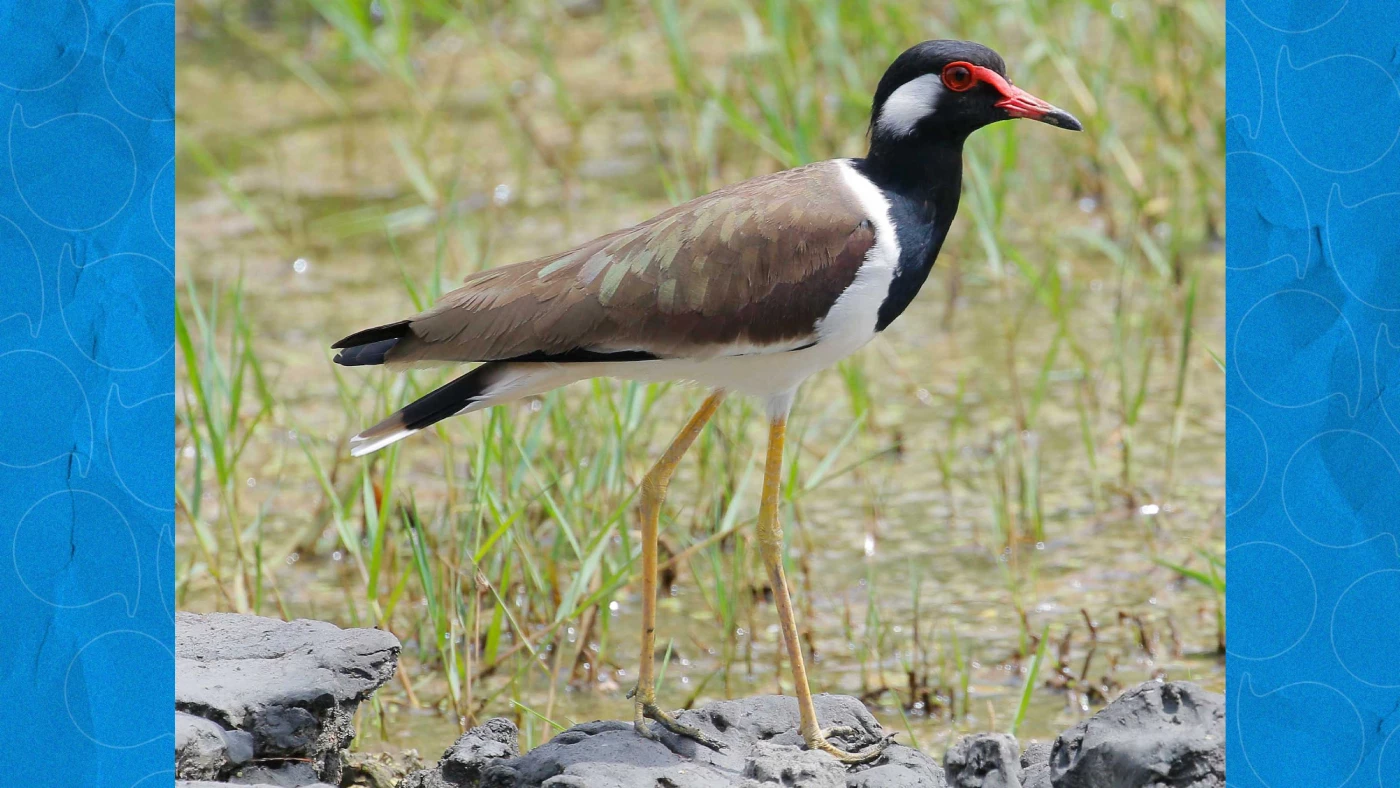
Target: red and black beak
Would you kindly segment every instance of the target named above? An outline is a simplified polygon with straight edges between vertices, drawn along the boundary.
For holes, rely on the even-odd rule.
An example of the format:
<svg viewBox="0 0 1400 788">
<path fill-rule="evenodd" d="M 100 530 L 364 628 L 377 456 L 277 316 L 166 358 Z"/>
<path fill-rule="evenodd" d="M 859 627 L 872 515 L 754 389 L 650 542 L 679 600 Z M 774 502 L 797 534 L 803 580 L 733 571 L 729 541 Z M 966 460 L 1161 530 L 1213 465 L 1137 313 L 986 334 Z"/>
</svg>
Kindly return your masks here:
<svg viewBox="0 0 1400 788">
<path fill-rule="evenodd" d="M 1017 87 L 1008 85 L 1009 91 L 1003 94 L 1004 98 L 993 106 L 1004 109 L 1013 118 L 1027 118 L 1074 131 L 1082 131 L 1083 126 L 1073 115 L 1048 103 Z"/>
<path fill-rule="evenodd" d="M 1001 75 L 990 69 L 974 66 L 974 74 L 979 81 L 988 84 L 1003 96 L 993 106 L 1005 110 L 1010 118 L 1025 118 L 1035 120 L 1072 131 L 1083 131 L 1083 126 L 1073 115 L 1013 85 Z"/>
</svg>

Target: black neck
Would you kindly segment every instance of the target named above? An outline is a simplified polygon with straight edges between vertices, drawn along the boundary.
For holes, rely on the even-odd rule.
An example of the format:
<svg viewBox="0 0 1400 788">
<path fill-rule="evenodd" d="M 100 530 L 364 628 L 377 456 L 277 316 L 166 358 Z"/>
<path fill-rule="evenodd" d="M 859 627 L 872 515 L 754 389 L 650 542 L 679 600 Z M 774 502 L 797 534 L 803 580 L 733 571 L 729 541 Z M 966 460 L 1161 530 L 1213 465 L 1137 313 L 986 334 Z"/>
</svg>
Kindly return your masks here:
<svg viewBox="0 0 1400 788">
<path fill-rule="evenodd" d="M 944 241 L 957 209 L 961 188 L 963 135 L 955 139 L 929 139 L 911 138 L 891 140 L 875 135 L 867 158 L 857 162 L 858 169 L 882 191 L 890 203 L 890 212 L 900 246 L 900 256 L 888 294 L 878 313 L 877 330 L 882 330 L 903 312 L 925 282 Z"/>
<path fill-rule="evenodd" d="M 921 128 L 908 137 L 892 137 L 877 128 L 873 132 L 868 154 L 864 160 L 870 177 L 877 178 L 883 189 L 886 183 L 907 185 L 912 188 L 937 189 L 942 185 L 942 178 L 953 172 L 960 173 L 963 147 L 968 135 L 962 134 L 948 136 L 936 135 Z"/>
</svg>

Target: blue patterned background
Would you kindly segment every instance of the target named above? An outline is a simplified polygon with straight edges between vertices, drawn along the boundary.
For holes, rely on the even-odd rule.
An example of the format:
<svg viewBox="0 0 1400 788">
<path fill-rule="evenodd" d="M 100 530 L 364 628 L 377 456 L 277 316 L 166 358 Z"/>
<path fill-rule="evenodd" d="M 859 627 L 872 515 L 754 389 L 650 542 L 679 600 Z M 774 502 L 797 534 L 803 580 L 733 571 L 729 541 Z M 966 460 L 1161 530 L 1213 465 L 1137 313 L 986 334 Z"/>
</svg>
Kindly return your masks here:
<svg viewBox="0 0 1400 788">
<path fill-rule="evenodd" d="M 1391 0 L 1227 0 L 1228 72 L 1228 558 L 1230 783 L 1235 786 L 1400 786 L 1400 383 L 1400 96 L 1400 6 Z M 0 642 L 0 785 L 158 785 L 171 780 L 173 447 L 174 7 L 166 3 L 58 1 L 11 3 L 0 4 L 0 118 L 6 125 L 0 176 L 0 544 L 0 598 L 7 630 Z"/>
<path fill-rule="evenodd" d="M 1228 768 L 1232 786 L 1400 787 L 1400 462 L 1400 135 L 1400 5 L 1392 0 L 1227 0 L 1227 308 L 1228 704 Z"/>
<path fill-rule="evenodd" d="M 174 8 L 171 4 L 82 0 L 0 1 L 0 273 L 0 605 L 5 630 L 0 645 L 0 785 L 121 786 L 169 784 L 172 778 L 173 598 Z"/>
</svg>

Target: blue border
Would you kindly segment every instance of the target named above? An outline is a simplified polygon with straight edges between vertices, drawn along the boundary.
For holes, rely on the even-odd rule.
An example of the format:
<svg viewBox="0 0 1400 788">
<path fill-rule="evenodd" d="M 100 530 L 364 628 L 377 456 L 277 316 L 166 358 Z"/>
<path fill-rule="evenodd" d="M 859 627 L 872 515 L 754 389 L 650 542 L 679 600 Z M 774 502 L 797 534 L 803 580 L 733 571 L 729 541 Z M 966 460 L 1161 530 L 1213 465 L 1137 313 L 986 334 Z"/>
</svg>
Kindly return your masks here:
<svg viewBox="0 0 1400 788">
<path fill-rule="evenodd" d="M 0 700 L 0 785 L 128 786 L 169 784 L 172 778 L 173 689 L 174 255 L 174 5 L 136 1 L 48 0 L 7 4 L 0 12 L 0 612 Z"/>
<path fill-rule="evenodd" d="M 1400 6 L 1381 0 L 1228 0 L 1227 200 L 1229 216 L 1227 316 L 1229 656 L 1227 662 L 1231 786 L 1400 786 L 1400 303 Z M 174 7 L 168 3 L 52 1 L 0 19 L 0 118 L 6 125 L 0 171 L 0 553 L 0 600 L 8 629 L 0 642 L 0 784 L 149 786 L 168 782 L 171 776 L 173 572 Z"/>
<path fill-rule="evenodd" d="M 1400 788 L 1400 390 L 1400 50 L 1400 5 L 1388 0 L 1227 0 L 1227 464 L 1228 766 L 1231 786 L 1379 786 Z"/>
</svg>

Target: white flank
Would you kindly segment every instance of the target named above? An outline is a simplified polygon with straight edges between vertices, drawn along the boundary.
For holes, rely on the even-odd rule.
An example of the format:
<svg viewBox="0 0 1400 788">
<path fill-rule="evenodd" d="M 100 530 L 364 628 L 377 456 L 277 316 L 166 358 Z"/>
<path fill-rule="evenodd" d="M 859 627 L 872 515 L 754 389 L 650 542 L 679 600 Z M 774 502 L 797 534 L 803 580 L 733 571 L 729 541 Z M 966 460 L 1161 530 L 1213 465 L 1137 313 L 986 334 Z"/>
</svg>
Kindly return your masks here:
<svg viewBox="0 0 1400 788">
<path fill-rule="evenodd" d="M 926 74 L 903 84 L 892 93 L 886 101 L 876 122 L 877 129 L 898 137 L 909 135 L 921 120 L 936 111 L 938 101 L 944 90 L 940 75 Z"/>
</svg>

